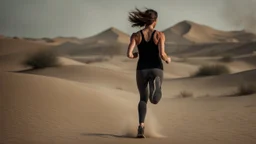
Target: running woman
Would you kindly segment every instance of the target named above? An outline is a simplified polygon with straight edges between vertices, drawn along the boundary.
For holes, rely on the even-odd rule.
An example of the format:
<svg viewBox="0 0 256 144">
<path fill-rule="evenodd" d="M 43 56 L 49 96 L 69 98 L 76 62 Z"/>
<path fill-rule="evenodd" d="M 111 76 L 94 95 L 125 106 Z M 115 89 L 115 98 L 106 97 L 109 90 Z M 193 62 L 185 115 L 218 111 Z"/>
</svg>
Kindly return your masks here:
<svg viewBox="0 0 256 144">
<path fill-rule="evenodd" d="M 162 92 L 161 87 L 163 79 L 163 65 L 162 60 L 168 64 L 171 62 L 171 58 L 166 55 L 165 48 L 165 36 L 162 32 L 155 30 L 156 24 L 157 24 L 158 14 L 155 10 L 151 9 L 146 9 L 144 12 L 136 8 L 135 10 L 130 12 L 128 17 L 133 27 L 138 27 L 142 28 L 139 31 L 132 33 L 127 51 L 127 57 L 131 59 L 135 59 L 135 58 L 139 57 L 137 64 L 136 73 L 136 78 L 137 86 L 140 96 L 140 100 L 138 104 L 138 110 L 139 122 L 137 138 L 145 138 L 144 133 L 144 127 L 145 129 L 144 123 L 146 115 L 147 109 L 147 103 L 149 98 L 151 103 L 156 104 L 159 102 L 162 96 Z M 132 52 L 137 45 L 138 52 Z M 149 86 L 149 93 L 148 90 L 148 84 Z"/>
</svg>

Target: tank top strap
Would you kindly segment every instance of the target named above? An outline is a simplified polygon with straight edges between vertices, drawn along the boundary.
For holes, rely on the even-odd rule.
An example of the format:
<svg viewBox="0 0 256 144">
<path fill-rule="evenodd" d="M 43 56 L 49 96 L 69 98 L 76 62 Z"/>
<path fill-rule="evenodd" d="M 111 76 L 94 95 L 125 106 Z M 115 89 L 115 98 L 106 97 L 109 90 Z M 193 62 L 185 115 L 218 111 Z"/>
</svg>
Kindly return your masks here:
<svg viewBox="0 0 256 144">
<path fill-rule="evenodd" d="M 142 37 L 142 41 L 145 41 L 144 35 L 141 29 L 140 32 Z"/>
<path fill-rule="evenodd" d="M 154 35 L 156 31 L 157 30 L 154 30 L 151 36 L 150 41 L 153 41 L 154 39 Z"/>
</svg>

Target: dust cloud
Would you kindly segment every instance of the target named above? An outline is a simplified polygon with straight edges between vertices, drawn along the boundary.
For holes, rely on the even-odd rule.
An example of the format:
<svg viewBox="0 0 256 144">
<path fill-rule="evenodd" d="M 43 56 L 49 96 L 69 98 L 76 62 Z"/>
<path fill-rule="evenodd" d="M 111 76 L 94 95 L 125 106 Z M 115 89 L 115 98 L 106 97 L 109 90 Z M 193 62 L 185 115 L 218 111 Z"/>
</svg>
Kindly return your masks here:
<svg viewBox="0 0 256 144">
<path fill-rule="evenodd" d="M 246 31 L 256 33 L 256 10 L 255 12 L 256 6 L 256 0 L 226 0 L 222 3 L 224 3 L 223 8 L 223 13 L 222 15 L 225 20 L 226 21 L 232 26 L 236 27 L 237 28 L 241 28 Z"/>
</svg>

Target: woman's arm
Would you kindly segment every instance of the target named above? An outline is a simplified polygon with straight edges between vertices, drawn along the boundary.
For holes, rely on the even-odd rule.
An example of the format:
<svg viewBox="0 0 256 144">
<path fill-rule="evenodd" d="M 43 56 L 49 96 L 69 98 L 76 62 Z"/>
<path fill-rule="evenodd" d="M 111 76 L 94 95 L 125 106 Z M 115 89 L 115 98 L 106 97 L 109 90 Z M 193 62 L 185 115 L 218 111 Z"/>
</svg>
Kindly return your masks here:
<svg viewBox="0 0 256 144">
<path fill-rule="evenodd" d="M 158 45 L 160 55 L 162 59 L 163 60 L 167 63 L 170 63 L 170 56 L 169 58 L 165 51 L 165 37 L 164 33 L 160 32 L 160 37 Z"/>
<path fill-rule="evenodd" d="M 136 45 L 136 39 L 135 34 L 134 32 L 131 36 L 129 45 L 128 46 L 127 53 L 127 57 L 131 59 L 137 58 L 138 56 L 138 54 L 137 53 L 133 53 L 133 51 Z"/>
</svg>

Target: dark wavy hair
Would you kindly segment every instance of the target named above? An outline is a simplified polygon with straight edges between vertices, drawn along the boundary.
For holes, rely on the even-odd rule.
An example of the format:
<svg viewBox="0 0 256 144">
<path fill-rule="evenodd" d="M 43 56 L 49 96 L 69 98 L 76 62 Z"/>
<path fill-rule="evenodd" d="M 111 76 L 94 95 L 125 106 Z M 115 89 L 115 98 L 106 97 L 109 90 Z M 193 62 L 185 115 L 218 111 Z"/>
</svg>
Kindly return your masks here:
<svg viewBox="0 0 256 144">
<path fill-rule="evenodd" d="M 128 18 L 132 25 L 132 27 L 141 27 L 145 26 L 150 25 L 158 18 L 158 14 L 155 10 L 146 8 L 146 10 L 144 11 L 142 11 L 137 8 L 134 9 L 136 10 L 129 12 L 129 16 Z"/>
</svg>

